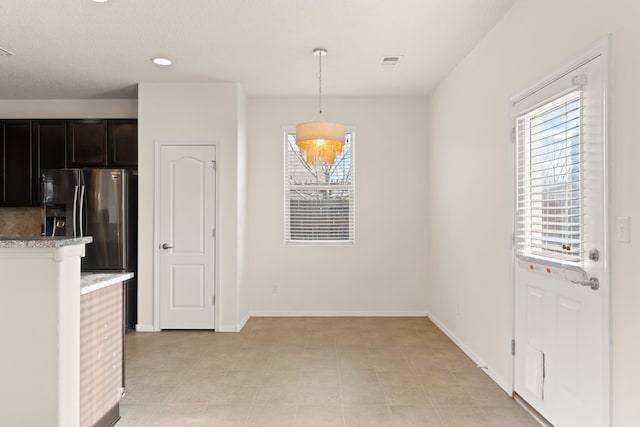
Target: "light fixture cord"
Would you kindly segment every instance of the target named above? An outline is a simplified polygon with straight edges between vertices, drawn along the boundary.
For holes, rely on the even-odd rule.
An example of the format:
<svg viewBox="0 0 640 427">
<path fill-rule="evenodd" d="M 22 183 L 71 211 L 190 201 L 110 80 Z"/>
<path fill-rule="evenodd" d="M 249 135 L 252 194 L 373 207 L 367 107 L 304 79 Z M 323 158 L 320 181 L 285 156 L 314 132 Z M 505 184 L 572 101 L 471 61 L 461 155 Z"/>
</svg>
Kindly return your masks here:
<svg viewBox="0 0 640 427">
<path fill-rule="evenodd" d="M 321 117 L 322 115 L 322 57 L 322 53 L 321 53 L 317 56 L 319 56 L 319 71 L 318 75 L 319 83 L 319 113 Z"/>
</svg>

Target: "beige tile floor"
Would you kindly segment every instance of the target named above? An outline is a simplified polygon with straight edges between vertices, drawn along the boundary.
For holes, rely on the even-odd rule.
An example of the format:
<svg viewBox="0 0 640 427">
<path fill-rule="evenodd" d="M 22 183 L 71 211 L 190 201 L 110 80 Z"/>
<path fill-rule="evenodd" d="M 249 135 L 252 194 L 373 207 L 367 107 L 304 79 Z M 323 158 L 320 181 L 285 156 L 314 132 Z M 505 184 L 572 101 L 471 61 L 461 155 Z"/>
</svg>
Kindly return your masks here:
<svg viewBox="0 0 640 427">
<path fill-rule="evenodd" d="M 494 383 L 456 346 L 426 318 L 252 318 L 240 333 L 216 333 L 209 331 L 164 331 L 160 333 L 129 333 L 126 338 L 126 396 L 121 403 L 122 418 L 116 427 L 173 426 L 258 426 L 262 427 L 307 426 L 538 426 L 536 422 Z"/>
</svg>

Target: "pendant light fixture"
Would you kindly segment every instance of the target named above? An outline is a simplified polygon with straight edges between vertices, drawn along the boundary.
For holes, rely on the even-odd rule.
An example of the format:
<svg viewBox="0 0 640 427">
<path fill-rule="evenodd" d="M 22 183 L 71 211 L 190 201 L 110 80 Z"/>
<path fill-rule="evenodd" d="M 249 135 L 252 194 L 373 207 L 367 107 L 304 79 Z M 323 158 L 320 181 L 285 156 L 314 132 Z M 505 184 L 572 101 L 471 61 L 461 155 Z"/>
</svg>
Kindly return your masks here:
<svg viewBox="0 0 640 427">
<path fill-rule="evenodd" d="M 318 107 L 321 121 L 303 123 L 296 126 L 296 143 L 305 159 L 308 164 L 319 165 L 328 165 L 333 164 L 337 155 L 340 154 L 344 145 L 345 133 L 345 128 L 342 124 L 327 122 L 324 119 L 322 108 L 322 57 L 327 55 L 327 50 L 323 48 L 315 48 L 312 53 L 319 57 L 319 70 L 318 74 L 319 86 Z"/>
</svg>

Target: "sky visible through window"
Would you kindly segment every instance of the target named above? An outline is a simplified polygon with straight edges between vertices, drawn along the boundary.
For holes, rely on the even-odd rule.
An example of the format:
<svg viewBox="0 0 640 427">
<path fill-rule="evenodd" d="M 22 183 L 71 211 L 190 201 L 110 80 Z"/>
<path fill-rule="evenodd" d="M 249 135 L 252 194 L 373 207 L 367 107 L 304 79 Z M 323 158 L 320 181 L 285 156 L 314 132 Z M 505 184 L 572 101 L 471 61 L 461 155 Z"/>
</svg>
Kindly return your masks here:
<svg viewBox="0 0 640 427">
<path fill-rule="evenodd" d="M 288 180 L 290 185 L 301 184 L 329 184 L 340 185 L 351 184 L 352 175 L 351 160 L 352 143 L 351 145 L 352 135 L 349 133 L 345 134 L 345 144 L 341 153 L 336 158 L 332 165 L 311 165 L 306 162 L 300 152 L 295 140 L 295 133 L 287 133 L 287 144 Z"/>
</svg>

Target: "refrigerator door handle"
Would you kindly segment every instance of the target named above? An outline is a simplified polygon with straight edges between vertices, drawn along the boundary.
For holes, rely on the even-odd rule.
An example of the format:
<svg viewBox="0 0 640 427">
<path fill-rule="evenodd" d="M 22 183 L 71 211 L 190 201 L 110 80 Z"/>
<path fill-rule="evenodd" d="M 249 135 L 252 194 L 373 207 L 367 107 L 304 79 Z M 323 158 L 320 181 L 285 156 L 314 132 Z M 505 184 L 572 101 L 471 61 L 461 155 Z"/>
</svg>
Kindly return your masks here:
<svg viewBox="0 0 640 427">
<path fill-rule="evenodd" d="M 81 186 L 80 197 L 79 218 L 79 225 L 80 237 L 84 237 L 83 229 L 84 209 L 85 184 Z"/>
<path fill-rule="evenodd" d="M 73 211 L 73 237 L 76 237 L 76 218 L 78 195 L 79 186 L 77 185 L 76 184 L 74 192 Z"/>
</svg>

